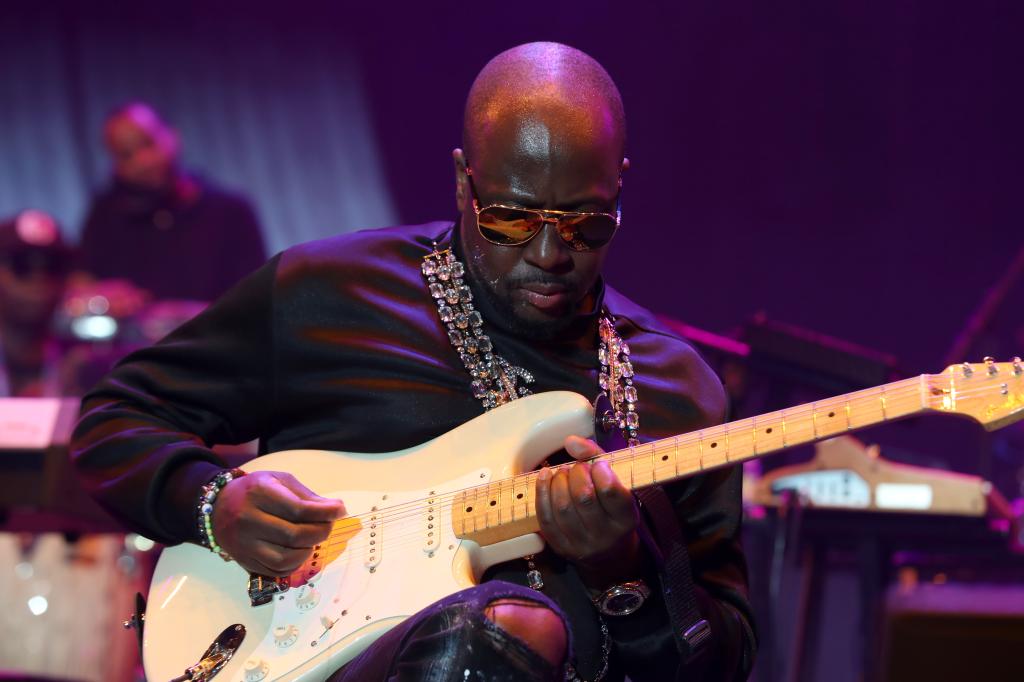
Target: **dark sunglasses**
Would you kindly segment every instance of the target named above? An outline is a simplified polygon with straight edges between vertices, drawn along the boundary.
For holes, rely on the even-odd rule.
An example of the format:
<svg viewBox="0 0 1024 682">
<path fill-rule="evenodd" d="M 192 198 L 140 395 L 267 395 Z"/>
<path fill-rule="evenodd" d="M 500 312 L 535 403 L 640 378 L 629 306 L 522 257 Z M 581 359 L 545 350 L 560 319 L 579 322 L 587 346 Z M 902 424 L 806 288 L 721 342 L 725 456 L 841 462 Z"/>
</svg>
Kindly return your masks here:
<svg viewBox="0 0 1024 682">
<path fill-rule="evenodd" d="M 491 204 L 481 208 L 471 169 L 467 164 L 466 169 L 479 231 L 482 237 L 490 243 L 505 246 L 519 246 L 525 244 L 541 232 L 546 223 L 555 223 L 560 238 L 574 251 L 586 251 L 599 248 L 609 243 L 621 222 L 621 177 L 619 181 L 619 192 L 617 196 L 615 214 L 534 209 L 530 209 L 499 204 Z"/>
<path fill-rule="evenodd" d="M 46 275 L 58 277 L 67 274 L 70 264 L 69 259 L 61 253 L 50 253 L 35 249 L 22 249 L 9 254 L 4 258 L 0 258 L 0 265 L 4 265 L 10 269 L 15 276 L 20 279 L 29 279 L 35 272 L 40 272 Z"/>
</svg>

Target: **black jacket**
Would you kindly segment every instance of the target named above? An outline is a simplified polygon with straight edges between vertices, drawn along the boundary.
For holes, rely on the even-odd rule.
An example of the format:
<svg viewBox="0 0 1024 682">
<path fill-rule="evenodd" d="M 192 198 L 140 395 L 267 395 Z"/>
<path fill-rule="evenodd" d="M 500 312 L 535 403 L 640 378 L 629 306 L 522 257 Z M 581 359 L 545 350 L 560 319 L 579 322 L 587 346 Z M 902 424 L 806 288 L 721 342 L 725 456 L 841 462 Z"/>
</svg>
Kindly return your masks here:
<svg viewBox="0 0 1024 682">
<path fill-rule="evenodd" d="M 300 448 L 385 453 L 427 441 L 483 413 L 470 390 L 470 378 L 450 344 L 419 267 L 434 240 L 443 243 L 454 233 L 449 222 L 352 233 L 295 247 L 273 258 L 208 309 L 155 346 L 129 356 L 85 398 L 73 443 L 78 472 L 97 499 L 129 527 L 167 544 L 195 540 L 195 509 L 198 491 L 222 466 L 208 446 L 260 439 L 262 453 Z M 597 393 L 597 313 L 602 305 L 613 315 L 619 335 L 630 345 L 639 395 L 640 431 L 645 439 L 671 436 L 720 423 L 726 404 L 720 382 L 689 345 L 660 326 L 651 314 L 602 284 L 595 307 L 554 342 L 518 339 L 500 324 L 482 296 L 473 297 L 498 354 L 535 375 L 532 391 L 573 390 L 592 400 Z M 749 672 L 754 648 L 745 566 L 738 539 L 741 518 L 739 469 L 727 468 L 664 486 L 687 541 L 698 605 L 713 627 L 713 648 L 701 665 L 707 679 L 740 679 Z M 658 595 L 637 614 L 612 623 L 616 677 L 625 669 L 634 680 L 672 678 L 676 642 L 666 609 L 678 608 L 676 595 Z M 541 557 L 547 592 L 570 614 L 580 660 L 593 657 L 600 642 L 595 612 L 571 566 L 547 552 Z M 524 561 L 495 566 L 487 575 L 525 583 Z"/>
</svg>

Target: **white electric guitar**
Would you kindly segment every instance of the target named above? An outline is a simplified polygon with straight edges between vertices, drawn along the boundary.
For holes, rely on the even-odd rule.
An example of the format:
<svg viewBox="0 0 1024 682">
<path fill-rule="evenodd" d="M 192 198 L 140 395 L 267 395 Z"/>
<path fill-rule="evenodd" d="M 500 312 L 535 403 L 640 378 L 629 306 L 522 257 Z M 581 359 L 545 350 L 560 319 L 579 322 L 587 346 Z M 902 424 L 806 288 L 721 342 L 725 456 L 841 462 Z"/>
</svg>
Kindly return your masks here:
<svg viewBox="0 0 1024 682">
<path fill-rule="evenodd" d="M 268 680 L 322 681 L 390 628 L 435 601 L 474 584 L 489 566 L 542 550 L 534 504 L 535 466 L 561 447 L 566 435 L 593 436 L 594 411 L 584 397 L 566 391 L 531 396 L 506 404 L 420 446 L 384 455 L 304 450 L 281 452 L 254 459 L 243 468 L 289 472 L 320 494 L 344 500 L 349 516 L 335 523 L 331 536 L 288 581 L 261 580 L 199 546 L 185 544 L 165 549 L 155 570 L 145 617 L 143 648 L 146 677 L 152 682 L 217 678 L 232 682 Z M 1024 372 L 1019 358 L 1012 362 L 953 365 L 940 375 L 925 375 L 606 454 L 622 483 L 633 489 L 669 481 L 879 423 L 927 412 L 954 413 L 973 417 L 991 431 L 1024 417 Z"/>
</svg>

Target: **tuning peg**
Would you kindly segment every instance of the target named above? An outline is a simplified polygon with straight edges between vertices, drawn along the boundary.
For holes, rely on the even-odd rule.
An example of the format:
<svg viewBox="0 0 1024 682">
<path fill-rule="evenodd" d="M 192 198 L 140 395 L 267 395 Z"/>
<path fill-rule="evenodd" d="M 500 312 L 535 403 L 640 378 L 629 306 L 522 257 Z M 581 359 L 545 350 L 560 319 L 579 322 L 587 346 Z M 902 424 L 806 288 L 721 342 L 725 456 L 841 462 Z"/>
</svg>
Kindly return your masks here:
<svg viewBox="0 0 1024 682">
<path fill-rule="evenodd" d="M 992 376 L 996 375 L 998 372 L 995 362 L 994 358 L 990 356 L 983 357 L 983 361 L 987 367 L 988 374 Z"/>
<path fill-rule="evenodd" d="M 962 364 L 962 372 L 965 378 L 970 378 L 973 374 L 973 369 L 967 361 Z"/>
<path fill-rule="evenodd" d="M 1022 368 L 1022 362 L 1020 356 L 1016 356 L 1012 359 L 1013 367 L 1013 371 L 1016 376 L 1020 376 L 1024 372 L 1024 368 Z"/>
</svg>

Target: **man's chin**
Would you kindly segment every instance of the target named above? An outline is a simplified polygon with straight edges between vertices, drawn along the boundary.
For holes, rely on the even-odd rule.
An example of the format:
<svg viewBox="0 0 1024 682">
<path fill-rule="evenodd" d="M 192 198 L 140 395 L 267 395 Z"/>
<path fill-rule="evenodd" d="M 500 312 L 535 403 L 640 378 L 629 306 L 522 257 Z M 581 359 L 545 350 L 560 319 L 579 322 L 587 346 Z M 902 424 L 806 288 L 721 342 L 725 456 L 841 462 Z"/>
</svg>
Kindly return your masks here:
<svg viewBox="0 0 1024 682">
<path fill-rule="evenodd" d="M 557 336 L 571 324 L 574 317 L 574 310 L 561 311 L 557 314 L 549 311 L 542 310 L 526 302 L 522 302 L 517 305 L 513 306 L 509 320 L 512 331 L 521 336 L 532 339 L 543 340 L 549 340 Z"/>
</svg>

